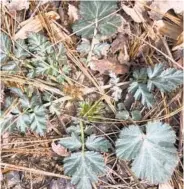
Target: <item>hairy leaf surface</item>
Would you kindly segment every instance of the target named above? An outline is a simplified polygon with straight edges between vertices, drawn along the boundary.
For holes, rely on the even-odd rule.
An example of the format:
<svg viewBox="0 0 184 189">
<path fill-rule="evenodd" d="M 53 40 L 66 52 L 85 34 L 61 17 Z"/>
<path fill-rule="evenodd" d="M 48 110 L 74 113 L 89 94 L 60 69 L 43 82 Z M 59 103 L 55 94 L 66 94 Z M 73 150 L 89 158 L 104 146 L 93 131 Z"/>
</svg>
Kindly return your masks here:
<svg viewBox="0 0 184 189">
<path fill-rule="evenodd" d="M 64 159 L 64 170 L 66 175 L 72 176 L 71 182 L 73 183 L 71 184 L 77 185 L 77 189 L 92 189 L 92 183 L 96 183 L 98 180 L 98 176 L 104 174 L 105 172 L 105 164 L 103 158 L 103 156 L 96 152 L 91 151 L 91 152 L 88 151 L 83 153 L 82 152 L 72 153 L 72 155 L 71 156 Z"/>
<path fill-rule="evenodd" d="M 174 146 L 175 138 L 176 138 L 175 134 L 170 125 L 161 123 L 160 121 L 155 121 L 153 122 L 149 122 L 146 126 L 146 133 L 145 135 L 138 126 L 134 125 L 128 127 L 122 130 L 120 134 L 119 138 L 116 142 L 116 153 L 118 157 L 123 159 L 130 160 L 134 159 L 132 165 L 132 169 L 135 173 L 137 177 L 147 180 L 152 183 L 155 184 L 167 182 L 169 180 L 178 161 L 176 148 Z"/>
<path fill-rule="evenodd" d="M 17 127 L 20 131 L 25 133 L 30 124 L 30 118 L 29 114 L 23 113 L 21 114 L 20 112 L 20 116 L 19 114 L 17 120 L 16 126 L 17 124 Z"/>
<path fill-rule="evenodd" d="M 81 35 L 84 37 L 93 37 L 94 31 L 96 27 L 98 31 L 98 34 L 103 35 L 110 35 L 117 31 L 117 27 L 121 25 L 121 20 L 119 16 L 115 14 L 111 15 L 110 14 L 116 11 L 117 6 L 117 2 L 115 1 L 82 1 L 81 0 L 79 9 L 80 9 L 81 20 L 77 21 L 73 26 L 73 31 L 77 33 L 77 35 Z"/>
<path fill-rule="evenodd" d="M 98 151 L 103 152 L 108 152 L 108 149 L 112 147 L 111 146 L 110 142 L 103 137 L 99 137 L 93 134 L 94 135 L 89 136 L 86 141 L 86 147 L 90 150 Z"/>
<path fill-rule="evenodd" d="M 160 91 L 165 92 L 171 92 L 171 91 L 176 89 L 177 87 L 183 83 L 183 72 L 182 70 L 178 70 L 174 68 L 169 68 L 165 70 L 163 70 L 163 64 L 158 64 L 153 68 L 148 68 L 148 78 L 149 76 L 148 85 L 148 89 L 151 90 L 155 85 Z"/>
<path fill-rule="evenodd" d="M 42 106 L 37 106 L 34 108 L 34 112 L 31 114 L 30 115 L 31 123 L 31 127 L 30 125 L 31 130 L 36 132 L 36 133 L 41 135 L 42 136 L 43 136 L 46 130 L 46 115 L 45 108 Z"/>
<path fill-rule="evenodd" d="M 50 41 L 48 41 L 48 38 L 43 35 L 42 35 L 38 33 L 31 33 L 28 37 L 29 46 L 29 50 L 32 52 L 34 52 L 41 56 L 45 56 L 47 54 L 51 54 L 53 52 L 53 48 L 52 47 Z"/>
<path fill-rule="evenodd" d="M 152 94 L 152 93 L 149 92 L 146 84 L 139 83 L 136 81 L 132 83 L 131 83 L 128 89 L 128 91 L 132 93 L 133 95 L 134 93 L 134 96 L 135 100 L 139 100 L 141 99 L 142 104 L 148 107 L 148 108 L 152 107 L 154 102 L 154 98 Z"/>
<path fill-rule="evenodd" d="M 16 58 L 20 59 L 24 59 L 30 56 L 27 45 L 26 45 L 24 40 L 20 39 L 18 39 L 15 44 L 14 55 L 15 53 Z"/>
<path fill-rule="evenodd" d="M 72 133 L 71 136 L 72 137 L 62 138 L 59 143 L 66 148 L 67 148 L 72 151 L 75 150 L 79 150 L 77 149 L 81 148 L 82 145 L 80 140 L 79 136 L 78 136 L 74 133 Z"/>
</svg>

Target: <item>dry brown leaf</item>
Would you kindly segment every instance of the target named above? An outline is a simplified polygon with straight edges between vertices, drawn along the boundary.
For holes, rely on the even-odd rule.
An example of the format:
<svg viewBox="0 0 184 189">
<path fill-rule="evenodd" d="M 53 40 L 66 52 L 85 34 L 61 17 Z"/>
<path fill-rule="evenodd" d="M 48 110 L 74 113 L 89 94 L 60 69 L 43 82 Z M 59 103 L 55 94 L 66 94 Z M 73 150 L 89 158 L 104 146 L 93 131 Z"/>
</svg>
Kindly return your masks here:
<svg viewBox="0 0 184 189">
<path fill-rule="evenodd" d="M 141 3 L 141 1 L 136 1 L 134 7 L 132 8 L 129 7 L 123 4 L 122 3 L 122 8 L 126 13 L 127 14 L 136 22 L 138 23 L 145 22 L 145 17 L 143 15 L 145 11 L 144 5 L 145 4 Z"/>
<path fill-rule="evenodd" d="M 165 183 L 163 184 L 159 184 L 159 189 L 174 189 L 174 187 L 169 183 Z"/>
<path fill-rule="evenodd" d="M 70 154 L 67 150 L 66 148 L 59 144 L 55 144 L 55 142 L 52 142 L 51 146 L 53 151 L 60 156 L 61 156 L 65 157 L 70 155 Z"/>
<path fill-rule="evenodd" d="M 90 68 L 95 71 L 99 71 L 101 75 L 102 74 L 110 74 L 108 73 L 112 72 L 118 75 L 119 74 L 124 74 L 128 72 L 128 67 L 126 65 L 122 65 L 116 62 L 117 61 L 112 61 L 107 59 L 104 59 L 100 60 L 92 60 L 90 64 Z"/>
<path fill-rule="evenodd" d="M 127 48 L 128 46 L 128 36 L 122 33 L 119 33 L 118 35 L 111 45 L 111 50 L 114 55 L 117 51 L 119 51 L 118 60 L 121 63 L 119 64 L 124 64 L 128 62 L 130 58 L 128 52 Z"/>
<path fill-rule="evenodd" d="M 155 21 L 154 26 L 159 34 L 168 36 L 169 37 L 175 40 L 178 38 L 178 37 L 182 32 L 183 31 L 182 26 L 179 26 L 173 23 L 167 22 L 168 21 L 158 20 L 160 21 Z"/>
<path fill-rule="evenodd" d="M 183 0 L 176 1 L 172 0 L 165 0 L 159 1 L 161 0 L 155 0 L 150 6 L 151 10 L 152 9 L 149 13 L 150 17 L 154 20 L 158 20 L 162 19 L 162 18 L 167 11 L 171 9 L 174 9 L 175 13 L 182 13 L 184 11 Z"/>
<path fill-rule="evenodd" d="M 38 32 L 43 29 L 43 25 L 40 20 L 38 15 L 33 18 L 29 18 L 29 19 L 22 22 L 20 24 L 21 29 L 15 34 L 14 39 L 14 40 L 21 39 L 26 39 L 28 37 L 28 33 L 31 32 Z M 60 18 L 58 14 L 56 12 L 52 11 L 51 11 L 47 13 L 45 13 L 46 18 L 47 17 L 50 22 L 51 24 L 53 20 L 56 20 Z"/>
<path fill-rule="evenodd" d="M 128 44 L 128 36 L 123 34 L 124 33 L 119 33 L 116 38 L 112 43 L 111 46 L 111 50 L 113 54 L 120 50 L 124 48 L 125 47 L 123 46 Z"/>
<path fill-rule="evenodd" d="M 30 4 L 29 0 L 13 0 L 9 3 L 8 1 L 3 1 L 3 4 L 7 6 L 8 10 L 12 12 L 13 11 L 17 11 L 25 9 L 28 9 L 29 8 L 29 4 Z"/>
<path fill-rule="evenodd" d="M 70 4 L 68 6 L 68 12 L 69 20 L 73 22 L 72 23 L 79 19 L 78 10 L 76 7 Z"/>
<path fill-rule="evenodd" d="M 175 45 L 172 49 L 172 51 L 174 51 L 180 49 L 184 49 L 184 31 L 177 37 L 177 41 Z"/>
</svg>

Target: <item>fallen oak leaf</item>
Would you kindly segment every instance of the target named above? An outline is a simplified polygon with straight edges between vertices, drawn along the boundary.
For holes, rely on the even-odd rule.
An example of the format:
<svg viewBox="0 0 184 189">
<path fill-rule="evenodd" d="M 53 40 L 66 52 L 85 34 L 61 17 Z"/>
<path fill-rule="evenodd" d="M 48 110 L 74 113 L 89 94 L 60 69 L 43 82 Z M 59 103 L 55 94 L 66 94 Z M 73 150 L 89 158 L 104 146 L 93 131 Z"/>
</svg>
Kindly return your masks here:
<svg viewBox="0 0 184 189">
<path fill-rule="evenodd" d="M 128 66 L 124 64 L 122 64 L 122 65 L 115 61 L 112 61 L 107 59 L 103 59 L 101 60 L 91 60 L 90 64 L 90 68 L 95 71 L 99 71 L 101 75 L 103 74 L 107 74 L 107 75 L 111 72 L 112 72 L 118 75 L 121 74 L 129 73 L 128 72 Z"/>
</svg>

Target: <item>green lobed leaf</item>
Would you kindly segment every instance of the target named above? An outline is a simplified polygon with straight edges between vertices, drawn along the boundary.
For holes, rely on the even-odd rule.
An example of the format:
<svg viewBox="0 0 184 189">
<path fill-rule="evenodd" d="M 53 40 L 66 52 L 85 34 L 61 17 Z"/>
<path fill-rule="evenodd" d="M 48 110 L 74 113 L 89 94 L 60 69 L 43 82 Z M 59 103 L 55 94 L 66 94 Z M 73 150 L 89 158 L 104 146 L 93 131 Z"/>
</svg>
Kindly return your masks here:
<svg viewBox="0 0 184 189">
<path fill-rule="evenodd" d="M 94 47 L 93 51 L 94 55 L 95 55 L 100 58 L 103 56 L 106 56 L 108 51 L 110 47 L 111 46 L 107 43 L 105 42 L 103 43 L 97 43 Z"/>
<path fill-rule="evenodd" d="M 77 46 L 77 51 L 84 55 L 86 55 L 90 52 L 91 46 L 90 41 L 86 39 L 83 38 L 81 43 Z"/>
<path fill-rule="evenodd" d="M 30 51 L 36 53 L 38 54 L 36 55 L 42 56 L 46 56 L 44 55 L 49 54 L 53 53 L 53 49 L 51 45 L 51 43 L 48 39 L 48 38 L 43 35 L 39 33 L 31 33 L 28 37 L 28 44 L 29 44 L 28 46 Z"/>
<path fill-rule="evenodd" d="M 122 129 L 120 133 L 119 138 L 116 142 L 116 153 L 117 157 L 127 160 L 129 160 L 134 159 L 140 150 L 141 146 L 141 138 L 143 134 L 139 127 L 138 126 L 130 125 L 129 127 Z"/>
<path fill-rule="evenodd" d="M 118 111 L 115 116 L 117 118 L 115 119 L 124 120 L 128 120 L 129 118 L 129 112 L 125 110 L 121 110 L 123 111 Z"/>
<path fill-rule="evenodd" d="M 13 51 L 16 57 L 16 58 L 20 59 L 24 59 L 28 57 L 30 57 L 30 53 L 28 51 L 28 46 L 26 45 L 24 40 L 22 39 L 18 39 L 15 44 L 15 46 L 14 51 Z"/>
<path fill-rule="evenodd" d="M 98 151 L 103 152 L 108 152 L 108 149 L 112 147 L 111 146 L 110 142 L 103 137 L 99 137 L 94 134 L 90 136 L 89 136 L 86 141 L 86 147 L 90 150 Z"/>
<path fill-rule="evenodd" d="M 2 136 L 5 132 L 14 130 L 15 126 L 15 123 L 13 123 L 14 117 L 11 113 L 10 115 L 6 116 L 3 115 L 3 117 L 0 117 L 0 132 Z"/>
<path fill-rule="evenodd" d="M 178 160 L 177 152 L 174 143 L 176 139 L 175 134 L 170 125 L 161 123 L 160 121 L 156 121 L 152 122 L 148 122 L 146 126 L 146 134 L 143 133 L 138 126 L 133 125 L 126 128 L 121 131 L 119 138 L 116 142 L 116 153 L 118 157 L 123 159 L 130 160 L 134 159 L 132 165 L 132 169 L 136 176 L 139 178 L 147 180 L 152 184 L 165 183 L 170 179 L 175 167 L 176 167 Z"/>
<path fill-rule="evenodd" d="M 11 87 L 9 88 L 11 92 L 21 98 L 21 97 L 25 96 L 24 95 L 21 89 L 19 88 L 13 87 Z"/>
<path fill-rule="evenodd" d="M 117 31 L 117 27 L 121 25 L 121 17 L 115 14 L 111 15 L 110 14 L 116 11 L 117 6 L 117 2 L 115 1 L 81 1 L 80 4 L 79 8 L 80 12 L 81 20 L 77 21 L 73 26 L 73 31 L 77 33 L 77 35 L 81 35 L 84 37 L 93 37 L 95 27 L 97 28 L 98 32 L 98 34 L 103 35 L 107 35 L 107 36 L 112 34 Z M 100 19 L 105 18 L 102 20 Z"/>
<path fill-rule="evenodd" d="M 22 132 L 25 133 L 28 128 L 29 128 L 30 124 L 30 118 L 29 114 L 25 113 L 20 113 L 18 116 L 16 124 L 17 128 Z"/>
<path fill-rule="evenodd" d="M 66 148 L 67 148 L 72 151 L 77 150 L 80 148 L 81 148 L 82 144 L 79 137 L 74 133 L 73 134 L 72 132 L 71 137 L 64 138 L 60 139 L 59 143 Z"/>
<path fill-rule="evenodd" d="M 141 120 L 142 118 L 141 112 L 138 110 L 134 110 L 130 112 L 132 113 L 131 114 L 132 120 L 137 121 Z"/>
<path fill-rule="evenodd" d="M 153 67 L 155 68 L 148 68 L 148 78 L 149 76 L 148 84 L 148 88 L 149 90 L 153 89 L 154 86 L 156 86 L 160 91 L 165 92 L 171 92 L 171 91 L 176 89 L 179 85 L 183 84 L 183 72 L 182 70 L 178 70 L 174 68 L 169 68 L 165 70 L 163 70 L 163 64 L 158 64 Z"/>
<path fill-rule="evenodd" d="M 64 171 L 66 175 L 72 176 L 71 183 L 75 185 L 77 185 L 77 189 L 92 189 L 92 183 L 96 183 L 98 180 L 98 176 L 105 174 L 105 165 L 104 160 L 102 155 L 97 152 L 89 151 L 83 153 L 82 152 L 72 153 L 70 157 L 66 157 L 64 160 Z"/>
<path fill-rule="evenodd" d="M 13 71 L 11 73 L 18 70 L 18 62 L 16 61 L 9 61 L 0 68 L 4 71 Z"/>
<path fill-rule="evenodd" d="M 103 56 L 106 56 L 107 54 L 108 49 L 109 51 L 110 45 L 108 43 L 104 42 L 105 43 L 99 43 L 95 44 L 93 50 L 93 54 L 100 58 Z M 90 41 L 86 39 L 82 39 L 82 41 L 77 47 L 77 51 L 84 55 L 86 55 L 90 52 L 91 46 Z"/>
<path fill-rule="evenodd" d="M 66 129 L 66 132 L 69 134 L 75 133 L 75 134 L 79 135 L 81 131 L 80 126 L 79 125 L 73 126 L 75 125 L 72 125 Z"/>
<path fill-rule="evenodd" d="M 42 106 L 35 106 L 33 111 L 34 112 L 30 114 L 31 124 L 30 129 L 40 135 L 43 136 L 46 130 L 46 111 L 44 107 Z"/>
<path fill-rule="evenodd" d="M 0 63 L 2 63 L 8 60 L 9 56 L 9 54 L 11 51 L 11 41 L 9 37 L 4 32 L 0 32 L 0 43 L 1 41 L 0 46 Z"/>
<path fill-rule="evenodd" d="M 135 100 L 140 100 L 141 98 L 141 103 L 149 108 L 151 108 L 153 106 L 154 102 L 154 97 L 152 93 L 150 93 L 148 89 L 146 84 L 139 83 L 136 81 L 134 82 L 132 82 L 129 87 L 128 90 L 128 92 L 132 93 L 134 96 Z"/>
</svg>

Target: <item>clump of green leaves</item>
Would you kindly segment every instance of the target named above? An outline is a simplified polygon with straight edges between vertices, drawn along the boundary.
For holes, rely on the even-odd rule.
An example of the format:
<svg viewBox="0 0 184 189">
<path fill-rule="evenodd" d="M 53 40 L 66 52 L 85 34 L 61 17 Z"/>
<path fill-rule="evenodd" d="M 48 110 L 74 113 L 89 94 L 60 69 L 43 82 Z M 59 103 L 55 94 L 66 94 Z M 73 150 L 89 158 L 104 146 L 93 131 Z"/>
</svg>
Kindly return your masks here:
<svg viewBox="0 0 184 189">
<path fill-rule="evenodd" d="M 14 48 L 9 37 L 5 33 L 1 32 L 0 35 L 2 43 L 0 51 L 0 58 L 3 63 L 1 67 L 2 70 L 14 72 L 19 70 L 22 71 L 20 68 L 23 66 L 27 71 L 29 77 L 33 78 L 37 76 L 45 76 L 48 81 L 49 77 L 47 76 L 53 77 L 59 82 L 63 82 L 66 75 L 68 75 L 70 71 L 70 67 L 67 62 L 67 58 L 65 50 L 63 44 L 59 44 L 53 47 L 51 43 L 48 38 L 43 35 L 39 33 L 31 33 L 26 41 L 20 39 L 15 42 Z"/>
<path fill-rule="evenodd" d="M 33 96 L 29 98 L 26 94 L 23 94 L 21 90 L 17 88 L 11 88 L 12 93 L 16 94 L 17 97 L 19 97 L 17 105 L 11 108 L 10 108 L 12 103 L 14 99 L 10 97 L 6 99 L 5 107 L 10 109 L 11 111 L 6 114 L 6 115 L 2 113 L 0 122 L 1 124 L 1 132 L 2 134 L 7 131 L 19 130 L 20 132 L 24 133 L 28 130 L 35 132 L 40 135 L 43 136 L 46 130 L 46 110 L 42 103 L 38 94 L 33 94 Z"/>
<path fill-rule="evenodd" d="M 31 64 L 33 65 L 33 69 L 29 71 L 29 76 L 34 77 L 40 75 L 47 75 L 54 76 L 58 82 L 63 82 L 66 74 L 67 76 L 70 72 L 70 68 L 67 64 L 67 59 L 65 51 L 63 44 L 60 44 L 54 47 L 52 45 L 48 38 L 38 33 L 32 33 L 28 38 L 28 43 L 29 49 L 35 56 L 31 60 Z M 59 73 L 62 72 L 63 74 Z"/>
<path fill-rule="evenodd" d="M 162 92 L 170 92 L 176 89 L 179 85 L 183 84 L 183 72 L 182 70 L 178 70 L 174 68 L 170 68 L 164 69 L 164 65 L 162 64 L 157 64 L 153 67 L 143 68 L 139 70 L 134 71 L 133 76 L 134 80 L 130 85 L 128 89 L 128 91 L 135 95 L 134 96 L 136 100 L 140 100 L 141 99 L 142 104 L 148 107 L 148 108 L 152 107 L 155 101 L 152 92 L 155 87 L 159 89 Z"/>
<path fill-rule="evenodd" d="M 101 115 L 103 111 L 103 104 L 100 102 L 94 104 L 90 102 L 81 102 L 80 104 L 79 111 L 79 115 L 84 118 L 86 118 L 90 121 L 98 119 Z"/>
<path fill-rule="evenodd" d="M 105 174 L 106 170 L 105 162 L 104 161 L 103 156 L 99 153 L 102 152 L 108 152 L 108 149 L 111 148 L 111 145 L 108 140 L 107 140 L 103 137 L 99 137 L 93 134 L 94 135 L 89 136 L 85 136 L 84 128 L 83 122 L 80 122 L 80 126 L 76 127 L 76 130 L 73 125 L 70 129 L 69 127 L 68 130 L 71 134 L 71 137 L 65 138 L 60 139 L 60 144 L 68 149 L 72 152 L 70 157 L 66 157 L 64 160 L 64 171 L 66 175 L 72 176 L 71 183 L 75 185 L 77 185 L 77 189 L 92 189 L 92 184 L 97 182 L 98 180 L 98 176 Z"/>
<path fill-rule="evenodd" d="M 159 121 L 152 122 L 148 122 L 146 126 L 146 134 L 140 127 L 136 125 L 130 125 L 129 127 L 122 129 L 121 134 L 120 132 L 119 138 L 116 142 L 116 153 L 119 158 L 127 160 L 133 160 L 132 166 L 132 170 L 138 178 L 144 179 L 149 181 L 149 182 L 154 184 L 163 183 L 167 182 L 170 178 L 177 164 L 178 160 L 177 153 L 176 149 L 174 145 L 176 138 L 175 134 L 170 125 L 163 123 Z"/>
<path fill-rule="evenodd" d="M 121 25 L 121 17 L 116 14 L 112 14 L 116 12 L 117 6 L 117 2 L 115 1 L 81 1 L 80 4 L 79 8 L 81 19 L 74 24 L 73 26 L 73 30 L 77 35 L 81 35 L 82 37 L 91 38 L 94 36 L 94 31 L 96 30 L 98 35 L 103 36 L 108 36 L 116 32 L 117 28 L 117 27 Z"/>
</svg>

